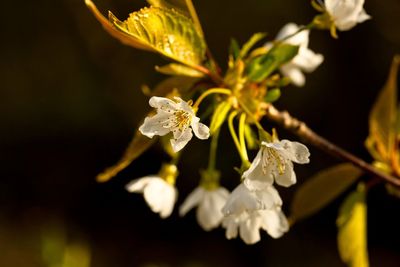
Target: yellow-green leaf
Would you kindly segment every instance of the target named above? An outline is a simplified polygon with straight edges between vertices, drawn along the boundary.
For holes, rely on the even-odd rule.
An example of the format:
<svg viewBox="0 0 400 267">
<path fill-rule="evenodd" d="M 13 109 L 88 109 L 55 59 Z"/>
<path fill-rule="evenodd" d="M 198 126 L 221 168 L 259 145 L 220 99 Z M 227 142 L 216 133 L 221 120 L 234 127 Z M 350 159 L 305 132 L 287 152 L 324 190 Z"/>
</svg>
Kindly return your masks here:
<svg viewBox="0 0 400 267">
<path fill-rule="evenodd" d="M 128 166 L 131 162 L 137 158 L 151 146 L 157 139 L 156 137 L 151 138 L 151 139 L 143 135 L 137 130 L 128 147 L 124 153 L 121 159 L 114 165 L 106 169 L 95 178 L 99 182 L 106 182 L 112 178 Z"/>
<path fill-rule="evenodd" d="M 151 5 L 156 7 L 160 7 L 170 9 L 175 9 L 181 13 L 189 17 L 190 15 L 190 13 L 186 4 L 186 1 L 184 0 L 147 0 L 147 2 Z"/>
<path fill-rule="evenodd" d="M 270 74 L 284 64 L 288 62 L 292 59 L 298 54 L 299 46 L 297 46 L 286 44 L 281 44 L 270 49 L 267 54 L 258 57 L 253 59 L 249 64 L 247 68 L 248 77 L 251 81 L 260 82 L 267 78 Z"/>
<path fill-rule="evenodd" d="M 337 165 L 319 172 L 315 175 L 304 182 L 296 192 L 291 207 L 291 216 L 294 221 L 298 221 L 316 213 L 326 206 L 352 185 L 361 175 L 362 171 L 350 164 L 346 163 Z"/>
<path fill-rule="evenodd" d="M 151 51 L 154 50 L 148 47 L 148 46 L 143 44 L 137 40 L 132 38 L 128 35 L 124 33 L 123 33 L 117 29 L 111 24 L 107 18 L 103 16 L 91 0 L 85 0 L 85 2 L 87 6 L 106 31 L 112 36 L 117 39 L 124 44 L 139 49 L 147 50 Z"/>
<path fill-rule="evenodd" d="M 171 63 L 169 64 L 164 66 L 158 67 L 160 66 L 156 66 L 156 70 L 161 73 L 168 75 L 182 76 L 195 77 L 199 78 L 204 76 L 204 74 L 194 69 L 184 65 L 176 63 Z"/>
<path fill-rule="evenodd" d="M 361 183 L 357 186 L 357 190 L 349 195 L 345 200 L 340 209 L 337 221 L 338 231 L 338 247 L 341 258 L 349 267 L 368 267 L 369 265 L 367 246 L 367 214 L 365 185 Z"/>
<path fill-rule="evenodd" d="M 395 143 L 397 131 L 396 127 L 397 117 L 397 86 L 398 70 L 400 62 L 400 56 L 396 56 L 393 60 L 388 79 L 381 91 L 371 111 L 369 119 L 369 135 L 366 141 L 366 147 L 377 161 L 389 162 L 397 149 L 396 142 Z"/>
<path fill-rule="evenodd" d="M 147 2 L 153 6 L 165 8 L 170 9 L 174 9 L 186 16 L 191 17 L 194 22 L 195 26 L 195 27 L 200 35 L 204 37 L 203 31 L 194 6 L 192 2 L 192 0 L 147 0 Z"/>
<path fill-rule="evenodd" d="M 160 53 L 162 55 L 186 65 L 193 66 L 201 65 L 205 57 L 206 44 L 202 36 L 199 32 L 191 19 L 175 10 L 162 7 L 153 6 L 144 8 L 136 12 L 131 13 L 126 21 L 121 21 L 109 11 L 109 21 L 101 14 L 90 0 L 85 0 L 87 5 L 106 30 L 112 35 L 124 43 L 134 47 Z"/>
<path fill-rule="evenodd" d="M 228 113 L 231 108 L 232 103 L 228 100 L 229 101 L 224 101 L 218 104 L 212 116 L 210 126 L 210 133 L 211 135 L 215 133 L 221 126 L 225 120 Z"/>
<path fill-rule="evenodd" d="M 173 10 L 152 6 L 148 8 L 144 8 L 139 11 L 131 13 L 129 17 L 123 22 L 119 20 L 111 13 L 109 13 L 109 20 L 115 27 L 143 44 L 148 46 L 163 55 L 177 61 L 190 66 L 196 66 L 201 64 L 205 57 L 205 43 L 203 39 L 197 31 L 194 24 L 191 19 Z"/>
</svg>

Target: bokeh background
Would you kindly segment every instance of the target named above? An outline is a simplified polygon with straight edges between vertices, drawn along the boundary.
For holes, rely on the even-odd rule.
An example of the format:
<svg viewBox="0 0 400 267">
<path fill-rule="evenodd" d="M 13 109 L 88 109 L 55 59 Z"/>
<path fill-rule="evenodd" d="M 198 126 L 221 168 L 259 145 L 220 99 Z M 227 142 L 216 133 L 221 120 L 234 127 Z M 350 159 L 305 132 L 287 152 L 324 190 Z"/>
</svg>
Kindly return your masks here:
<svg viewBox="0 0 400 267">
<path fill-rule="evenodd" d="M 165 155 L 155 146 L 110 182 L 101 185 L 95 182 L 96 174 L 117 161 L 127 145 L 135 128 L 149 109 L 146 98 L 140 91 L 142 83 L 152 86 L 165 77 L 154 72 L 152 67 L 166 63 L 159 56 L 125 47 L 107 34 L 89 12 L 81 0 L 39 0 L 35 1 L 9 1 L 2 3 L 3 11 L 0 19 L 2 27 L 0 73 L 0 267 L 74 267 L 183 266 L 191 267 L 214 266 L 343 266 L 337 253 L 335 219 L 341 198 L 319 214 L 296 225 L 282 239 L 274 240 L 264 234 L 261 242 L 249 247 L 240 240 L 226 240 L 222 228 L 208 233 L 200 230 L 193 212 L 181 219 L 175 211 L 169 219 L 162 220 L 148 209 L 141 196 L 127 193 L 123 187 L 128 181 L 157 171 Z M 339 32 L 339 40 L 332 39 L 327 32 L 312 32 L 310 46 L 314 51 L 324 54 L 326 62 L 308 77 L 305 88 L 287 87 L 277 105 L 304 120 L 320 134 L 369 161 L 370 158 L 362 144 L 368 133 L 368 112 L 379 90 L 385 81 L 393 54 L 400 53 L 400 0 L 366 0 L 366 10 L 374 18 L 347 32 Z M 316 13 L 307 0 L 230 0 L 208 1 L 195 1 L 211 49 L 222 64 L 226 61 L 229 39 L 235 36 L 242 44 L 254 32 L 268 32 L 271 39 L 286 22 L 308 23 Z M 368 197 L 368 235 L 371 266 L 400 267 L 400 200 L 387 195 L 383 185 L 373 188 Z M 178 183 L 180 190 L 178 205 L 197 184 L 199 176 L 197 169 L 207 165 L 208 142 L 194 141 L 185 155 Z M 231 189 L 239 179 L 231 167 L 239 162 L 230 143 L 222 144 L 224 152 L 219 155 L 224 185 Z M 311 147 L 312 160 L 309 166 L 296 166 L 300 183 L 315 172 L 339 162 Z M 111 9 L 120 18 L 145 5 L 145 0 L 96 0 L 96 4 L 104 12 Z M 287 212 L 295 188 L 281 190 Z M 296 138 L 281 129 L 281 137 Z"/>
</svg>

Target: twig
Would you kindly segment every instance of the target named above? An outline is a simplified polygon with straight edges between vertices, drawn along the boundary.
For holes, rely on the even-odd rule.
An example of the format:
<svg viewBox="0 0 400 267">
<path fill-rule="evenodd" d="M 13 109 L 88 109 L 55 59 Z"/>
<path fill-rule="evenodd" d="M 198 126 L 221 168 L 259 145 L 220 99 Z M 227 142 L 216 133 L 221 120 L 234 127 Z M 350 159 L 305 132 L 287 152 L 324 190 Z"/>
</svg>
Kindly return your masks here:
<svg viewBox="0 0 400 267">
<path fill-rule="evenodd" d="M 356 156 L 332 143 L 324 138 L 317 134 L 312 130 L 303 122 L 293 117 L 286 111 L 281 112 L 271 105 L 269 105 L 267 109 L 266 116 L 267 118 L 288 130 L 295 134 L 307 142 L 328 153 L 351 163 L 355 166 L 370 174 L 386 181 L 400 188 L 400 179 L 394 177 L 390 175 L 384 173 L 378 170 L 363 160 Z"/>
</svg>

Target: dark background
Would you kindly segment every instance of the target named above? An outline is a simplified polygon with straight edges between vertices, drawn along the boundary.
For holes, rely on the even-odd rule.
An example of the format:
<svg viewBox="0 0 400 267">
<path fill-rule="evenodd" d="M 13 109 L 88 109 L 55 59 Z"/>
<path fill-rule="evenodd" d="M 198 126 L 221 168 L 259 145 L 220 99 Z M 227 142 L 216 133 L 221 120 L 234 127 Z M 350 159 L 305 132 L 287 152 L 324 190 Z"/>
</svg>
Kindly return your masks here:
<svg viewBox="0 0 400 267">
<path fill-rule="evenodd" d="M 80 267 L 86 254 L 90 252 L 92 267 L 165 266 L 343 266 L 337 253 L 335 220 L 340 199 L 322 212 L 296 225 L 281 239 L 275 241 L 264 233 L 261 242 L 249 247 L 240 240 L 227 241 L 221 228 L 208 233 L 200 230 L 193 212 L 181 219 L 175 210 L 170 218 L 162 220 L 148 209 L 141 195 L 127 193 L 123 186 L 132 179 L 157 172 L 164 156 L 159 148 L 153 148 L 110 182 L 98 185 L 94 179 L 99 172 L 119 159 L 137 125 L 149 109 L 146 98 L 139 89 L 142 84 L 154 85 L 164 77 L 153 71 L 153 65 L 165 63 L 159 56 L 125 47 L 107 34 L 84 5 L 83 0 L 10 1 L 2 3 L 3 11 L 0 19 L 2 27 L 0 71 L 1 82 L 0 102 L 0 266 L 9 267 L 53 266 L 65 252 L 63 243 L 80 260 L 64 267 Z M 325 55 L 325 62 L 312 74 L 308 76 L 305 88 L 287 87 L 277 105 L 304 120 L 319 133 L 365 159 L 371 160 L 362 144 L 368 133 L 368 112 L 386 78 L 393 54 L 400 53 L 400 0 L 366 0 L 366 10 L 374 18 L 347 32 L 339 32 L 339 40 L 332 39 L 327 32 L 316 31 L 311 34 L 310 48 Z M 289 0 L 206 1 L 195 1 L 210 47 L 220 62 L 226 62 L 229 39 L 234 36 L 242 43 L 254 32 L 268 32 L 271 39 L 284 24 L 291 21 L 301 24 L 307 24 L 316 13 L 307 1 Z M 383 185 L 370 190 L 368 198 L 368 235 L 371 266 L 400 267 L 400 200 L 386 194 Z M 208 142 L 194 141 L 186 151 L 178 181 L 180 192 L 178 205 L 196 185 L 199 177 L 197 169 L 207 165 Z M 239 179 L 231 167 L 239 162 L 233 155 L 233 148 L 228 141 L 219 157 L 223 171 L 223 183 L 231 190 Z M 300 182 L 317 171 L 339 162 L 311 147 L 312 160 L 309 166 L 296 166 Z M 142 0 L 96 0 L 101 11 L 112 10 L 120 18 L 146 4 Z M 286 212 L 296 187 L 281 190 Z M 280 137 L 294 138 L 281 129 Z"/>
</svg>

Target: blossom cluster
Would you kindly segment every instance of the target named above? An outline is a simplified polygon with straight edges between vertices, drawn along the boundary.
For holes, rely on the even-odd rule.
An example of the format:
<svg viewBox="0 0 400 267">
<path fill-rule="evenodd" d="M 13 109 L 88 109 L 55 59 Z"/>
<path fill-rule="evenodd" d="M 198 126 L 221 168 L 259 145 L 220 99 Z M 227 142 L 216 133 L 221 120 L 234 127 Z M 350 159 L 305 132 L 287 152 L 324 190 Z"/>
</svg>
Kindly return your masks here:
<svg viewBox="0 0 400 267">
<path fill-rule="evenodd" d="M 231 193 L 219 184 L 219 173 L 204 170 L 201 184 L 186 199 L 180 208 L 180 216 L 184 215 L 193 208 L 197 206 L 197 219 L 201 227 L 207 231 L 217 227 L 221 224 L 226 230 L 226 237 L 229 239 L 237 237 L 238 232 L 246 244 L 253 244 L 260 240 L 260 229 L 265 230 L 270 236 L 277 238 L 287 231 L 289 226 L 286 218 L 281 209 L 282 201 L 273 183 L 287 187 L 296 183 L 296 176 L 293 170 L 293 162 L 303 164 L 309 162 L 309 151 L 304 145 L 286 140 L 276 140 L 272 142 L 262 142 L 260 150 L 250 166 L 242 175 L 243 182 Z M 151 106 L 157 109 L 157 113 L 151 117 L 147 117 L 139 130 L 142 134 L 151 138 L 155 135 L 163 136 L 172 133 L 170 142 L 175 152 L 181 150 L 193 136 L 192 130 L 199 139 L 205 139 L 209 137 L 209 128 L 201 123 L 190 105 L 178 97 L 173 100 L 160 97 L 152 97 L 149 102 Z M 177 167 L 172 164 L 165 164 L 158 175 L 144 177 L 131 182 L 126 187 L 129 192 L 136 192 L 143 193 L 145 200 L 153 211 L 160 214 L 161 218 L 166 218 L 172 213 L 173 207 L 177 199 L 177 190 L 174 185 L 178 172 Z"/>
</svg>

